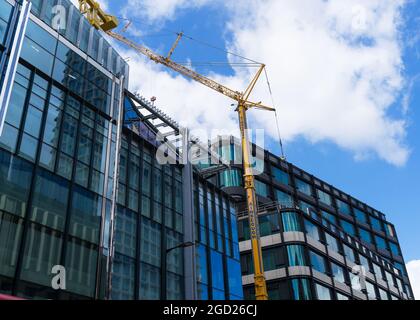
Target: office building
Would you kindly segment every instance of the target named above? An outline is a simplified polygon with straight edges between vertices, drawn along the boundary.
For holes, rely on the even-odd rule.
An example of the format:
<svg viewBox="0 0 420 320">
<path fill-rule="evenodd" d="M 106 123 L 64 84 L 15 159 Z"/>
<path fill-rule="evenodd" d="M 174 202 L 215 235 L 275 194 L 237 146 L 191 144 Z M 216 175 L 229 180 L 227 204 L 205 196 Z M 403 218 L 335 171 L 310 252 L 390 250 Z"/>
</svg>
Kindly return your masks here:
<svg viewBox="0 0 420 320">
<path fill-rule="evenodd" d="M 30 299 L 243 299 L 235 205 L 228 195 L 200 176 L 195 168 L 188 164 L 160 165 L 155 156 L 162 143 L 157 138 L 164 128 L 180 132 L 175 123 L 145 100 L 128 92 L 129 69 L 127 64 L 101 34 L 91 26 L 70 1 L 33 0 L 29 1 L 0 0 L 0 34 L 1 110 L 6 117 L 0 139 L 0 292 Z M 53 266 L 63 266 L 66 271 L 66 289 L 54 290 L 52 285 Z M 64 8 L 66 25 L 56 22 L 57 4 Z M 205 226 L 196 222 L 206 218 Z"/>
<path fill-rule="evenodd" d="M 261 241 L 265 272 L 270 299 L 301 300 L 345 300 L 349 299 L 374 300 L 391 300 L 413 299 L 413 295 L 395 228 L 386 218 L 384 214 L 341 190 L 269 152 L 254 146 L 254 154 L 258 154 L 254 163 L 259 209 L 259 221 Z M 248 221 L 242 183 L 241 148 L 237 139 L 224 137 L 213 145 L 227 160 L 232 161 L 231 167 L 215 174 L 209 179 L 237 200 L 239 208 L 238 221 L 242 275 L 245 298 L 250 299 L 254 298 L 253 269 Z"/>
</svg>

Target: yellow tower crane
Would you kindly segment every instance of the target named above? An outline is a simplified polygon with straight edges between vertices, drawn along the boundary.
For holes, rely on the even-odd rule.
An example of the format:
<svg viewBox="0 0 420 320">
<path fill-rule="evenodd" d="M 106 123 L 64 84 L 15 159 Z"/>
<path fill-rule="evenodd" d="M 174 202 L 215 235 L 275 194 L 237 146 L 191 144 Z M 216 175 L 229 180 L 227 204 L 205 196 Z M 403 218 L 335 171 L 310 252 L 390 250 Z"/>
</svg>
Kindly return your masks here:
<svg viewBox="0 0 420 320">
<path fill-rule="evenodd" d="M 162 56 L 156 53 L 144 46 L 136 43 L 128 39 L 122 35 L 111 31 L 118 26 L 118 20 L 116 17 L 106 14 L 100 7 L 99 3 L 93 0 L 79 0 L 80 10 L 83 14 L 86 14 L 89 21 L 96 29 L 104 31 L 108 35 L 130 47 L 139 53 L 146 56 L 155 62 L 163 65 L 220 93 L 234 100 L 238 103 L 237 111 L 239 116 L 239 120 L 242 146 L 244 173 L 244 178 L 250 231 L 250 235 L 252 246 L 254 269 L 255 294 L 257 300 L 268 300 L 268 296 L 262 258 L 260 239 L 256 196 L 255 181 L 252 166 L 250 162 L 251 156 L 248 133 L 247 117 L 246 113 L 249 109 L 254 108 L 271 111 L 275 111 L 274 108 L 263 105 L 261 102 L 257 103 L 248 100 L 257 82 L 265 68 L 263 63 L 254 77 L 245 92 L 241 92 L 233 90 L 186 67 L 171 60 L 172 55 L 183 35 L 182 33 L 179 34 L 167 57 Z"/>
</svg>

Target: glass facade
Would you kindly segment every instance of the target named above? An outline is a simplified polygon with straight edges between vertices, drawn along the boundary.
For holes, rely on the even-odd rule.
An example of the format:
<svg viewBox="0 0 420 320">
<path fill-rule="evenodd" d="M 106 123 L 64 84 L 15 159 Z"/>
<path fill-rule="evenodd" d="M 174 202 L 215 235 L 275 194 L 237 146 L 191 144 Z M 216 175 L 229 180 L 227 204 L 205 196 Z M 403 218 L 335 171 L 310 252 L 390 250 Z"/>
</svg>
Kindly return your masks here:
<svg viewBox="0 0 420 320">
<path fill-rule="evenodd" d="M 302 291 L 294 277 L 307 278 L 310 293 L 303 295 L 312 299 L 342 300 L 355 299 L 370 299 L 374 297 L 373 291 L 383 290 L 382 297 L 388 296 L 400 299 L 412 299 L 413 296 L 395 229 L 380 212 L 270 153 L 266 152 L 265 159 L 265 173 L 256 177 L 256 184 L 260 214 L 258 220 L 263 245 L 262 249 L 264 266 L 269 286 L 273 281 L 273 287 L 281 287 L 285 291 L 284 295 L 278 294 L 276 290 L 272 290 L 272 294 L 279 299 L 300 299 Z M 249 298 L 253 295 L 252 280 L 253 267 L 250 252 L 250 237 L 247 216 L 241 216 L 238 223 L 239 231 L 239 239 L 242 243 L 241 260 L 245 298 Z M 379 276 L 370 279 L 374 290 L 369 286 L 368 291 L 353 288 L 351 284 L 354 274 L 362 270 Z M 238 202 L 241 207 L 245 207 L 245 199 L 241 198 Z M 378 270 L 374 271 L 372 267 L 375 263 Z M 382 278 L 380 270 L 386 270 Z M 272 279 L 273 275 L 276 270 L 276 279 Z"/>
<path fill-rule="evenodd" d="M 180 300 L 185 298 L 185 265 L 194 263 L 186 258 L 182 245 L 185 241 L 185 225 L 197 226 L 194 237 L 199 243 L 195 244 L 198 291 L 198 299 L 243 299 L 239 255 L 238 232 L 235 206 L 227 195 L 194 173 L 194 189 L 190 191 L 194 199 L 201 199 L 196 211 L 186 213 L 184 203 L 183 167 L 179 165 L 159 165 L 155 157 L 157 150 L 156 133 L 145 125 L 141 133 L 119 120 L 139 116 L 133 109 L 137 108 L 126 90 L 128 82 L 128 65 L 69 0 L 32 0 L 32 11 L 24 38 L 3 131 L 0 137 L 0 284 L 0 291 L 31 299 L 74 299 L 157 300 L 161 299 Z M 14 7 L 4 0 L 0 0 L 0 57 L 11 45 L 6 36 L 17 24 L 12 18 Z M 58 265 L 66 267 L 67 285 L 65 290 L 56 291 L 51 288 L 52 268 Z M 66 27 L 53 31 L 53 7 L 58 4 L 66 8 Z M 241 184 L 240 177 L 232 176 L 231 185 Z"/>
</svg>

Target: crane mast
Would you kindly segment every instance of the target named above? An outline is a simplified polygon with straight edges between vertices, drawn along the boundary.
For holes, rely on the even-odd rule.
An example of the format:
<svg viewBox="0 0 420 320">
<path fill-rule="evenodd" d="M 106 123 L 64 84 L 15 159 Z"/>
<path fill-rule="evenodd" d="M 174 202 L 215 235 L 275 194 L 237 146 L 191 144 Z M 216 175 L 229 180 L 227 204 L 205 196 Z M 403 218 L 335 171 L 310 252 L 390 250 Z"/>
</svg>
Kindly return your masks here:
<svg viewBox="0 0 420 320">
<path fill-rule="evenodd" d="M 255 103 L 248 100 L 259 78 L 266 67 L 262 64 L 254 77 L 245 92 L 241 92 L 233 90 L 186 67 L 171 60 L 171 57 L 181 38 L 183 33 L 179 34 L 167 57 L 157 54 L 148 48 L 132 41 L 120 34 L 110 31 L 116 28 L 118 24 L 117 18 L 106 14 L 100 9 L 100 5 L 95 0 L 79 0 L 81 12 L 88 14 L 88 21 L 96 28 L 103 31 L 113 38 L 121 42 L 155 62 L 161 64 L 222 94 L 236 101 L 239 104 L 236 110 L 238 113 L 243 157 L 244 179 L 244 186 L 247 204 L 254 269 L 255 295 L 257 300 L 268 300 L 268 296 L 263 264 L 259 229 L 255 183 L 255 179 L 251 162 L 251 153 L 248 134 L 247 115 L 247 111 L 252 108 L 256 108 L 271 111 L 275 111 L 275 109 L 259 103 Z"/>
</svg>

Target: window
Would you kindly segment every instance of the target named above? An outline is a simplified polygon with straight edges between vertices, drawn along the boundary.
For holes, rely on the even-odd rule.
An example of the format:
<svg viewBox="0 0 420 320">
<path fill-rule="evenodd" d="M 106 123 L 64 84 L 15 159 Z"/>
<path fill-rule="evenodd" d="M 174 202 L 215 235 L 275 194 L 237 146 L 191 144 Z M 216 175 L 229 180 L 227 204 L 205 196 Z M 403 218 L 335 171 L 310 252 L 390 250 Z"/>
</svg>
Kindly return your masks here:
<svg viewBox="0 0 420 320">
<path fill-rule="evenodd" d="M 140 232 L 141 240 L 141 247 L 140 252 L 142 261 L 155 266 L 160 267 L 161 261 L 161 228 L 158 224 L 153 222 L 146 218 L 142 218 L 141 225 L 141 234 Z"/>
<path fill-rule="evenodd" d="M 395 288 L 395 281 L 393 275 L 387 271 L 385 271 L 386 278 L 389 286 L 391 287 L 394 286 Z"/>
<path fill-rule="evenodd" d="M 337 300 L 342 300 L 346 301 L 351 299 L 347 296 L 339 293 L 337 293 Z"/>
<path fill-rule="evenodd" d="M 269 271 L 279 269 L 285 266 L 286 264 L 284 252 L 284 247 L 275 247 L 277 248 L 264 249 L 262 252 L 263 256 L 264 268 L 265 271 Z"/>
<path fill-rule="evenodd" d="M 90 297 L 94 296 L 96 277 L 96 270 L 98 255 L 98 249 L 95 245 L 76 239 L 72 238 L 67 244 L 66 264 L 67 290 L 79 294 Z"/>
<path fill-rule="evenodd" d="M 289 266 L 306 266 L 306 262 L 305 255 L 304 247 L 299 245 L 288 245 L 287 248 L 289 262 Z"/>
<path fill-rule="evenodd" d="M 332 300 L 331 294 L 331 290 L 328 288 L 317 283 L 316 282 L 315 287 L 316 291 L 318 300 Z"/>
<path fill-rule="evenodd" d="M 272 166 L 272 172 L 274 179 L 278 182 L 282 184 L 287 185 L 289 184 L 289 174 L 280 169 L 276 167 Z"/>
<path fill-rule="evenodd" d="M 301 200 L 300 202 L 299 200 L 299 205 L 300 209 L 306 214 L 310 214 L 309 213 L 315 210 L 313 205 L 310 204 L 306 202 Z"/>
<path fill-rule="evenodd" d="M 16 216 L 10 215 L 0 210 L 0 274 L 5 276 L 14 277 L 17 259 L 16 248 L 20 245 L 20 241 L 23 229 L 21 219 L 17 218 Z"/>
<path fill-rule="evenodd" d="M 346 272 L 343 267 L 335 263 L 331 263 L 332 273 L 335 280 L 342 283 L 345 283 L 347 278 L 346 273 Z"/>
<path fill-rule="evenodd" d="M 1 179 L 0 188 L 0 209 L 10 213 L 23 217 L 25 214 L 25 210 L 27 203 L 32 173 L 32 166 L 26 162 L 20 159 L 0 150 L 0 175 Z"/>
<path fill-rule="evenodd" d="M 266 236 L 271 235 L 280 231 L 280 225 L 279 216 L 278 212 L 273 214 L 259 216 L 259 222 L 260 236 Z"/>
<path fill-rule="evenodd" d="M 392 242 L 389 242 L 391 251 L 393 254 L 393 255 L 397 256 L 401 256 L 401 252 L 399 246 L 396 244 Z"/>
<path fill-rule="evenodd" d="M 260 181 L 256 180 L 255 181 L 255 185 L 256 193 L 261 196 L 266 197 L 268 197 L 269 194 L 268 185 Z"/>
<path fill-rule="evenodd" d="M 366 271 L 370 271 L 371 268 L 370 267 L 369 260 L 364 256 L 359 254 L 359 260 L 360 264 L 364 267 Z"/>
<path fill-rule="evenodd" d="M 370 217 L 372 228 L 377 231 L 381 232 L 383 231 L 382 222 L 377 219 L 373 217 Z"/>
<path fill-rule="evenodd" d="M 388 293 L 384 290 L 380 288 L 378 289 L 379 291 L 380 300 L 389 300 L 389 298 Z"/>
<path fill-rule="evenodd" d="M 348 234 L 352 236 L 356 235 L 355 234 L 355 228 L 353 224 L 344 220 L 341 220 L 341 225 L 344 231 Z"/>
<path fill-rule="evenodd" d="M 347 259 L 348 260 L 352 262 L 355 262 L 356 261 L 355 258 L 354 250 L 348 246 L 347 245 L 343 245 L 345 255 Z"/>
<path fill-rule="evenodd" d="M 376 276 L 377 281 L 379 279 L 384 279 L 384 277 L 382 269 L 380 266 L 374 263 L 373 264 L 373 269 Z"/>
<path fill-rule="evenodd" d="M 282 220 L 283 224 L 284 232 L 300 232 L 303 230 L 302 229 L 299 222 L 298 215 L 296 212 L 282 212 Z"/>
<path fill-rule="evenodd" d="M 295 180 L 296 184 L 296 186 L 297 190 L 309 196 L 312 196 L 312 193 L 311 186 L 307 183 L 301 180 L 296 178 Z"/>
<path fill-rule="evenodd" d="M 215 251 L 211 250 L 211 256 L 212 280 L 213 288 L 224 291 L 225 290 L 224 283 L 224 275 L 222 259 L 222 255 L 219 253 Z"/>
<path fill-rule="evenodd" d="M 277 281 L 279 280 L 272 282 L 267 284 L 267 289 L 270 300 L 290 300 L 289 286 L 287 281 L 283 280 L 284 281 Z"/>
<path fill-rule="evenodd" d="M 59 265 L 60 263 L 61 246 L 62 242 L 61 236 L 55 231 L 50 231 L 49 229 L 34 224 L 30 224 L 28 232 L 25 247 L 23 261 L 23 266 L 21 278 L 24 280 L 47 286 L 51 286 L 51 280 L 54 275 L 52 273 L 52 269 L 55 265 Z"/>
<path fill-rule="evenodd" d="M 388 250 L 388 249 L 385 239 L 379 236 L 375 236 L 375 241 L 378 248 L 382 250 Z"/>
<path fill-rule="evenodd" d="M 310 256 L 311 264 L 312 268 L 318 271 L 318 272 L 325 273 L 327 272 L 326 266 L 325 259 L 324 257 L 312 251 L 310 251 Z"/>
<path fill-rule="evenodd" d="M 293 292 L 293 296 L 294 300 L 311 300 L 312 298 L 311 289 L 310 284 L 308 279 L 295 279 L 291 280 Z"/>
<path fill-rule="evenodd" d="M 317 190 L 318 197 L 320 201 L 321 202 L 327 205 L 331 206 L 332 203 L 331 196 L 327 193 L 318 189 Z"/>
<path fill-rule="evenodd" d="M 372 238 L 372 236 L 370 232 L 362 228 L 359 228 L 360 239 L 363 241 L 368 243 L 371 244 L 373 243 Z"/>
<path fill-rule="evenodd" d="M 375 300 L 377 299 L 375 287 L 373 284 L 367 281 L 366 282 L 366 288 L 369 301 L 370 300 Z"/>
<path fill-rule="evenodd" d="M 337 218 L 332 214 L 328 212 L 324 211 L 322 211 L 322 215 L 324 219 L 325 219 L 331 223 L 335 225 L 337 225 Z"/>
<path fill-rule="evenodd" d="M 367 214 L 364 212 L 360 210 L 355 208 L 354 210 L 356 218 L 357 221 L 361 223 L 366 224 L 368 223 Z"/>
<path fill-rule="evenodd" d="M 182 300 L 184 296 L 182 282 L 183 284 L 183 277 L 179 275 L 174 274 L 170 272 L 167 272 L 167 288 L 166 298 L 169 300 Z"/>
<path fill-rule="evenodd" d="M 320 232 L 318 227 L 307 219 L 304 219 L 304 223 L 306 232 L 308 236 L 317 241 L 321 241 Z"/>
<path fill-rule="evenodd" d="M 337 199 L 336 200 L 339 212 L 343 213 L 341 214 L 349 215 L 351 214 L 350 207 L 347 203 Z"/>
<path fill-rule="evenodd" d="M 291 208 L 293 207 L 293 201 L 292 196 L 284 192 L 277 189 L 275 189 L 276 198 L 279 203 L 284 207 Z"/>
<path fill-rule="evenodd" d="M 227 258 L 227 270 L 228 274 L 229 290 L 230 295 L 238 299 L 242 299 L 243 297 L 242 280 L 241 276 L 241 266 L 239 262 L 230 258 Z"/>
<path fill-rule="evenodd" d="M 116 253 L 113 260 L 112 269 L 112 300 L 134 300 L 135 275 L 135 260 L 131 259 L 128 257 Z"/>
<path fill-rule="evenodd" d="M 329 251 L 333 251 L 337 253 L 341 253 L 341 251 L 339 245 L 338 239 L 328 233 L 325 233 L 326 241 L 329 248 Z"/>
<path fill-rule="evenodd" d="M 161 277 L 160 268 L 144 263 L 141 263 L 140 268 L 140 283 L 139 296 L 141 300 L 156 300 L 160 299 Z"/>
<path fill-rule="evenodd" d="M 204 284 L 208 284 L 207 260 L 207 256 L 206 247 L 200 244 L 197 248 L 196 253 L 196 263 L 197 277 L 197 281 Z"/>
<path fill-rule="evenodd" d="M 134 258 L 136 257 L 137 233 L 137 215 L 133 212 L 129 210 L 122 207 L 118 206 L 116 218 L 115 246 L 115 250 L 120 253 L 130 257 Z"/>
<path fill-rule="evenodd" d="M 86 190 L 85 190 L 78 187 L 74 189 L 70 221 L 70 234 L 81 239 L 97 244 L 99 241 L 99 231 L 101 220 L 102 199 L 96 195 Z"/>
<path fill-rule="evenodd" d="M 69 191 L 68 186 L 68 182 L 63 179 L 51 174 L 41 169 L 36 176 L 31 215 L 31 220 L 52 228 L 58 230 L 63 231 L 67 212 L 67 204 Z"/>
<path fill-rule="evenodd" d="M 386 234 L 390 237 L 395 237 L 395 232 L 393 226 L 387 223 L 386 224 L 385 228 Z"/>
</svg>

